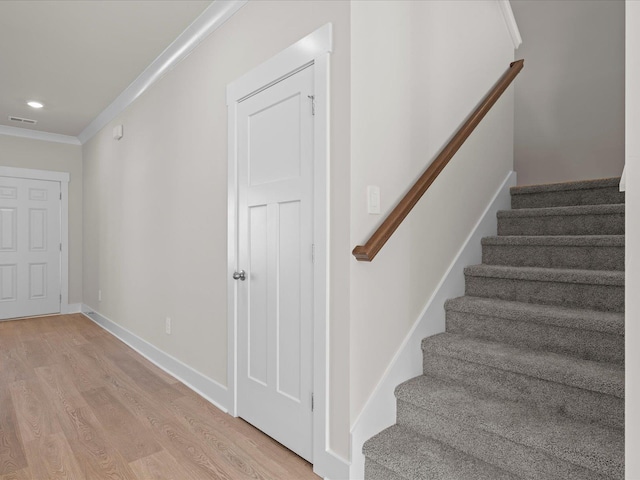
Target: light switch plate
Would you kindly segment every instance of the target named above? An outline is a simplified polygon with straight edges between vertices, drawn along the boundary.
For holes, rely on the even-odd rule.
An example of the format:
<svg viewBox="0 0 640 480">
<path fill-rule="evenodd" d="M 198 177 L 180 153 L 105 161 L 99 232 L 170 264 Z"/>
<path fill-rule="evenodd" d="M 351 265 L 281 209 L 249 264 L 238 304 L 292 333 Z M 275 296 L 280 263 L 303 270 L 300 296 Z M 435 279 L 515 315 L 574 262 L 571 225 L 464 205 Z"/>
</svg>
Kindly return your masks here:
<svg viewBox="0 0 640 480">
<path fill-rule="evenodd" d="M 369 214 L 381 214 L 380 199 L 380 188 L 377 186 L 367 186 L 367 210 Z"/>
</svg>

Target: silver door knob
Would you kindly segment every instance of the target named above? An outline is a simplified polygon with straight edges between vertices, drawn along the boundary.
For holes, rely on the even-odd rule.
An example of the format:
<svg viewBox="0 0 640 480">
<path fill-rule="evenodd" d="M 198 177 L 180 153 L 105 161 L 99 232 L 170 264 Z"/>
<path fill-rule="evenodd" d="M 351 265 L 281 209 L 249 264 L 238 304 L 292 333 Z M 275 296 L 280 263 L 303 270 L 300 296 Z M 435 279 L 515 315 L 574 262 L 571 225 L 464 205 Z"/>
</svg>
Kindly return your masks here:
<svg viewBox="0 0 640 480">
<path fill-rule="evenodd" d="M 245 271 L 243 270 L 238 271 L 240 272 L 234 272 L 233 275 L 233 279 L 236 280 L 241 279 L 239 280 L 245 281 Z"/>
</svg>

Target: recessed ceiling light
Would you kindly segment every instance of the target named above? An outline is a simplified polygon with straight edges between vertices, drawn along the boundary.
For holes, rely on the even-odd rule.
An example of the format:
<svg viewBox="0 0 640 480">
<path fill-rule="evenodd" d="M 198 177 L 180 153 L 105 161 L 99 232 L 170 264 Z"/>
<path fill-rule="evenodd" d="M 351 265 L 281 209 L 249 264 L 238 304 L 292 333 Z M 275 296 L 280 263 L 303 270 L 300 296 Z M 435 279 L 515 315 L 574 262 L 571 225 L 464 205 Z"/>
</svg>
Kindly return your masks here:
<svg viewBox="0 0 640 480">
<path fill-rule="evenodd" d="M 35 101 L 30 101 L 26 104 L 35 109 L 39 109 L 43 107 L 44 106 L 42 103 Z"/>
</svg>

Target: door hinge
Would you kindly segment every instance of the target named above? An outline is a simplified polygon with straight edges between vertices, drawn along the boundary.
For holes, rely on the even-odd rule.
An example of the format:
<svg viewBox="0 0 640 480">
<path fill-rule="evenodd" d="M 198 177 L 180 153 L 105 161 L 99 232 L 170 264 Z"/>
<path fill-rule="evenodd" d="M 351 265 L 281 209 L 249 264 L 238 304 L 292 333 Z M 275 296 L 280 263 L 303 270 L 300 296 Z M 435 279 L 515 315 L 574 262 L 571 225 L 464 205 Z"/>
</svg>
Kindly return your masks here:
<svg viewBox="0 0 640 480">
<path fill-rule="evenodd" d="M 59 199 L 62 200 L 62 194 L 60 191 Z"/>
<path fill-rule="evenodd" d="M 314 395 L 315 394 L 311 393 L 311 410 L 313 413 L 314 409 Z"/>
<path fill-rule="evenodd" d="M 61 294 L 59 296 L 60 302 L 61 304 L 62 299 L 62 295 Z"/>
<path fill-rule="evenodd" d="M 313 263 L 315 263 L 315 244 L 312 244 L 311 249 L 312 264 Z"/>
<path fill-rule="evenodd" d="M 308 97 L 311 101 L 312 111 L 312 115 L 315 115 L 315 96 L 313 95 L 308 95 Z"/>
<path fill-rule="evenodd" d="M 59 250 L 62 251 L 62 245 L 60 242 L 59 246 Z"/>
</svg>

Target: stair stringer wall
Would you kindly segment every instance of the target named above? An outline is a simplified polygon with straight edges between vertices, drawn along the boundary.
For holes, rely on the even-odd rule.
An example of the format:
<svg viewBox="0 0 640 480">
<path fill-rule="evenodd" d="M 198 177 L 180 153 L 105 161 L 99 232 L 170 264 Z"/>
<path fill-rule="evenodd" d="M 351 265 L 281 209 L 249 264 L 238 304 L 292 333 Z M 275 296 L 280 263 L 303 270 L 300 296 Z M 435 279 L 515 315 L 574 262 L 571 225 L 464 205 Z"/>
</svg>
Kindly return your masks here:
<svg viewBox="0 0 640 480">
<path fill-rule="evenodd" d="M 447 270 L 441 281 L 401 345 L 351 429 L 351 453 L 350 480 L 359 480 L 364 478 L 364 457 L 362 447 L 365 441 L 380 431 L 396 423 L 396 399 L 393 392 L 399 384 L 409 379 L 422 374 L 422 358 L 421 341 L 425 338 L 445 331 L 445 319 L 444 302 L 448 299 L 463 295 L 465 286 L 463 272 L 464 266 L 482 263 L 481 242 L 482 237 L 495 235 L 497 231 L 496 215 L 499 210 L 509 209 L 511 200 L 509 188 L 516 185 L 516 173 L 511 170 L 499 187 Z"/>
</svg>

